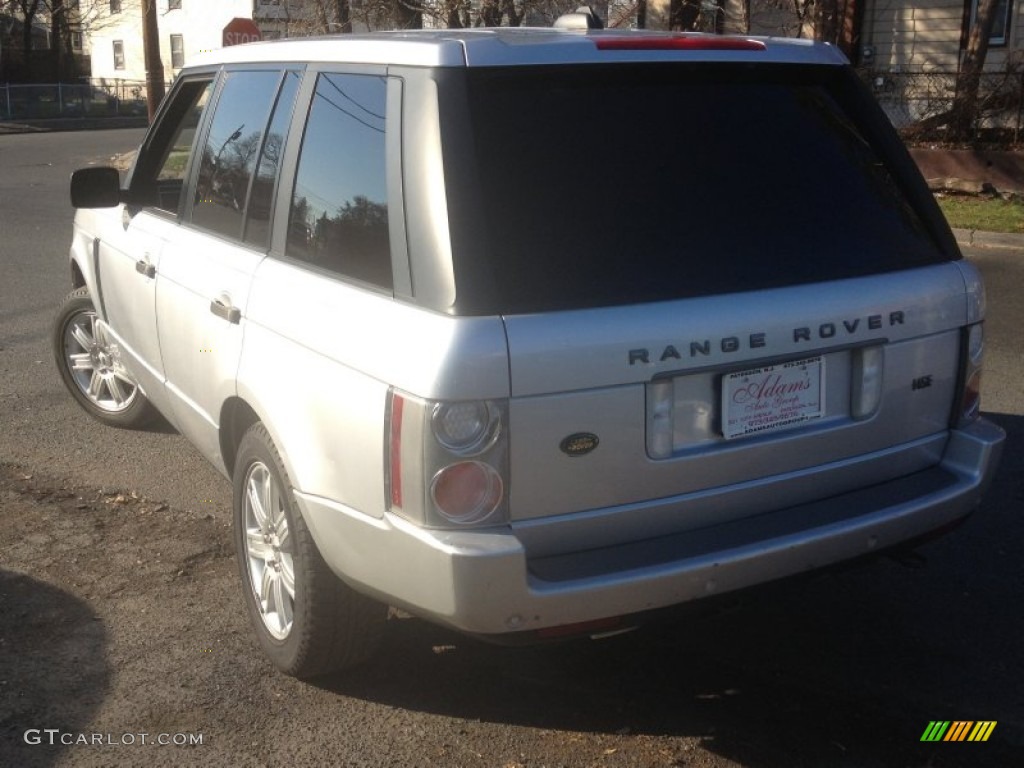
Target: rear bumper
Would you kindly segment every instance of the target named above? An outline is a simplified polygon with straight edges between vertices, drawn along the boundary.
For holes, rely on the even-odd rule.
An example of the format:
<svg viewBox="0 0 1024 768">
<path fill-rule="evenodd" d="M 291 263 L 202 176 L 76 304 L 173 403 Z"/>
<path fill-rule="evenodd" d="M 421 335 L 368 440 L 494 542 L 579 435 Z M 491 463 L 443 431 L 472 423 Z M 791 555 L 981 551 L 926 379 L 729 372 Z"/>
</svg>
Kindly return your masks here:
<svg viewBox="0 0 1024 768">
<path fill-rule="evenodd" d="M 767 582 L 886 549 L 950 525 L 971 512 L 992 480 L 1005 436 L 998 426 L 981 419 L 966 429 L 951 432 L 941 463 L 921 472 L 821 501 L 650 540 L 568 554 L 529 559 L 522 544 L 510 530 L 474 532 L 428 531 L 391 516 L 375 520 L 323 499 L 297 493 L 297 499 L 320 550 L 333 570 L 356 588 L 425 617 L 471 633 L 490 634 L 529 631 L 658 609 Z"/>
</svg>

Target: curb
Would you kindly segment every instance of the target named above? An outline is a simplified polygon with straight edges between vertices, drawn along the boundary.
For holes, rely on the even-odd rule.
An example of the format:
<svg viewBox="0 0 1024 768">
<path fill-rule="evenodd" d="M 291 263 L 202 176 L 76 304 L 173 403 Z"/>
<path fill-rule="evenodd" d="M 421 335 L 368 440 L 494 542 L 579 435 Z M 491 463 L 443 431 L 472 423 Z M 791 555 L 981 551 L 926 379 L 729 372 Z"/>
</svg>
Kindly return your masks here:
<svg viewBox="0 0 1024 768">
<path fill-rule="evenodd" d="M 1020 234 L 991 232 L 976 230 L 959 229 L 953 228 L 953 233 L 959 245 L 965 247 L 1024 249 L 1024 235 Z"/>
</svg>

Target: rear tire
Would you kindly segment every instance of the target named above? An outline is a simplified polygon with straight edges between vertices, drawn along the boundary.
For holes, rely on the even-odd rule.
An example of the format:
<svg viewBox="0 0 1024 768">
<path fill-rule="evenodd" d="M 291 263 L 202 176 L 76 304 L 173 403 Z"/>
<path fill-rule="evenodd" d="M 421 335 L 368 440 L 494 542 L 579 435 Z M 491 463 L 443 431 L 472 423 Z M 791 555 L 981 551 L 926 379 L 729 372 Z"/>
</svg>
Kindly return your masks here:
<svg viewBox="0 0 1024 768">
<path fill-rule="evenodd" d="M 140 428 L 150 423 L 156 417 L 156 412 L 134 380 L 121 363 L 119 347 L 110 338 L 99 318 L 87 288 L 81 287 L 70 292 L 59 306 L 52 331 L 51 341 L 56 363 L 63 382 L 80 406 L 95 419 L 108 426 L 123 428 Z"/>
<path fill-rule="evenodd" d="M 262 648 L 280 671 L 298 678 L 309 678 L 352 667 L 368 659 L 378 647 L 388 608 L 359 593 L 338 579 L 322 558 L 299 511 L 283 462 L 264 425 L 257 422 L 245 432 L 238 450 L 233 480 L 234 538 L 246 607 Z"/>
</svg>

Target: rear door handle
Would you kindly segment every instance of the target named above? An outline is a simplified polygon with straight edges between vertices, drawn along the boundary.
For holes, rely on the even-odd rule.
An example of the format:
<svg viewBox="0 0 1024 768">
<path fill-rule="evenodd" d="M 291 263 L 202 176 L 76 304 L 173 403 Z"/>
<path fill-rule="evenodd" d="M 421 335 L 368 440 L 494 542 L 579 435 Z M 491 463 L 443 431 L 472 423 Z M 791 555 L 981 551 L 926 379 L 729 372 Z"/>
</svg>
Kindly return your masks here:
<svg viewBox="0 0 1024 768">
<path fill-rule="evenodd" d="M 136 262 L 135 267 L 137 272 L 144 275 L 148 278 L 154 278 L 156 274 L 156 269 L 154 265 L 144 260 L 140 260 Z"/>
<path fill-rule="evenodd" d="M 240 323 L 241 313 L 240 309 L 231 305 L 218 300 L 212 300 L 210 306 L 210 311 L 215 315 L 233 324 Z"/>
</svg>

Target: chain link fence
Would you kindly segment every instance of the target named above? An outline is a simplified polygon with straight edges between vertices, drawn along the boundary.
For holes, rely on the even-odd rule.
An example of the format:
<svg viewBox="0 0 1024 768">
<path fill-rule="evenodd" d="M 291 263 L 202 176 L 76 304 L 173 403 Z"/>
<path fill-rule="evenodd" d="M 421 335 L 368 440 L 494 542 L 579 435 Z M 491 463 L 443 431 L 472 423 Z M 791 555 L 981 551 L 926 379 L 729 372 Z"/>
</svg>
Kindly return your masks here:
<svg viewBox="0 0 1024 768">
<path fill-rule="evenodd" d="M 130 116 L 146 115 L 145 82 L 125 80 L 94 80 L 78 84 L 0 84 L 0 120 L 32 120 L 54 118 Z"/>
<path fill-rule="evenodd" d="M 941 141 L 945 139 L 943 116 L 950 112 L 957 92 L 958 76 L 956 72 L 903 72 L 897 73 L 862 70 L 861 75 L 897 129 L 906 135 L 912 134 L 916 140 Z M 1007 144 L 1018 144 L 1024 136 L 1024 70 L 1008 70 L 999 72 L 986 72 L 981 77 L 978 101 L 979 106 L 972 133 L 975 138 L 994 143 Z"/>
</svg>

